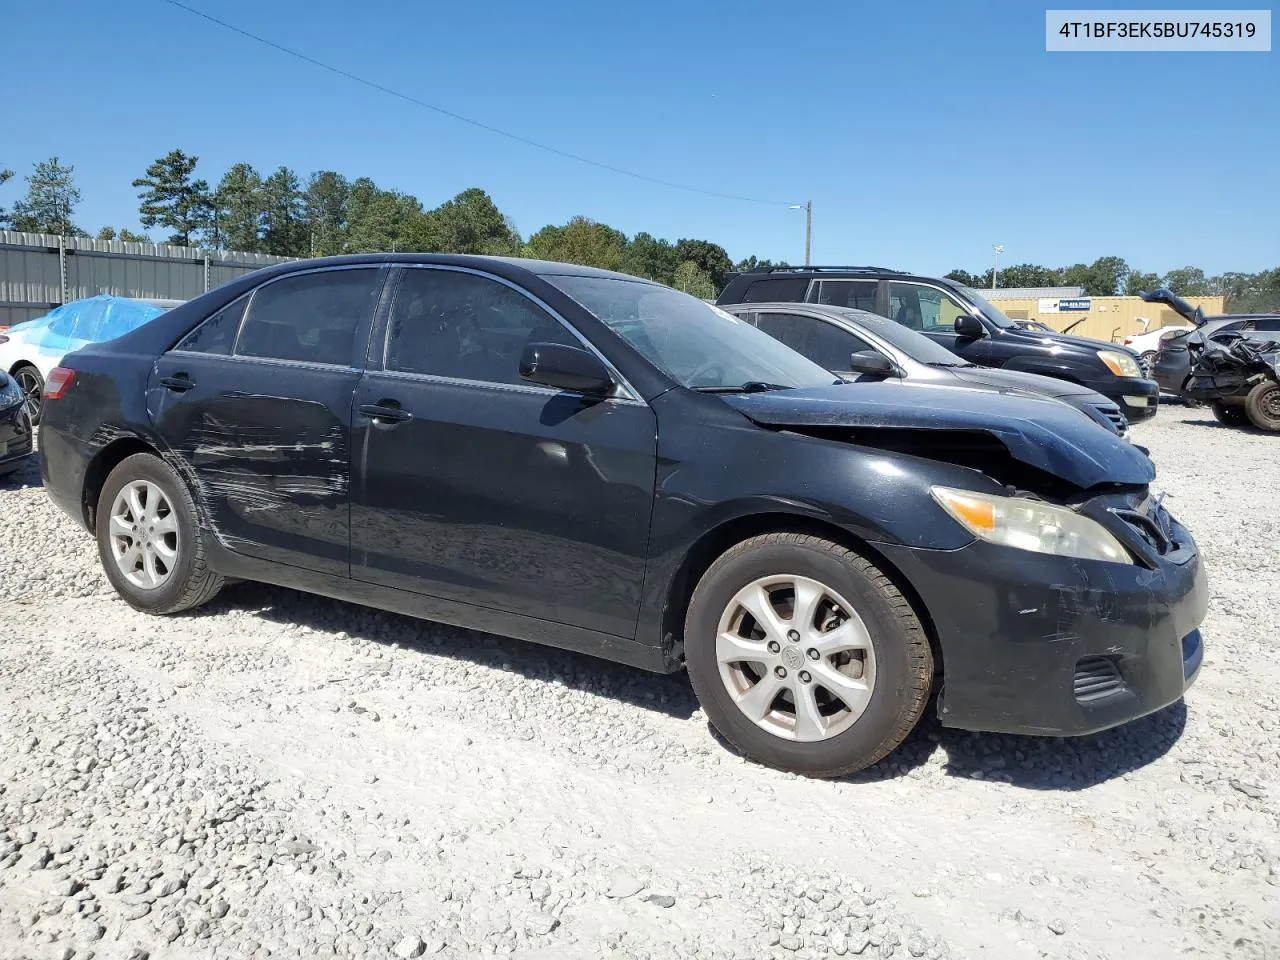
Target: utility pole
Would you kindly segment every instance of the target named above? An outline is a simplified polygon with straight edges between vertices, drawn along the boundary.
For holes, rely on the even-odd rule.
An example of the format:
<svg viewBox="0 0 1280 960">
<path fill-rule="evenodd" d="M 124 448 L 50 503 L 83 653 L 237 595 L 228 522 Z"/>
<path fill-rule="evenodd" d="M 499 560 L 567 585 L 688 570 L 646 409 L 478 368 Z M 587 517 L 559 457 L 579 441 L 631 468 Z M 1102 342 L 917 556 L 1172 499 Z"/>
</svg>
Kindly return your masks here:
<svg viewBox="0 0 1280 960">
<path fill-rule="evenodd" d="M 996 282 L 998 274 L 998 259 L 1000 254 L 1004 252 L 1004 246 L 1001 244 L 995 244 L 993 247 L 994 254 L 992 283 L 991 288 L 993 292 L 996 288 Z"/>
<path fill-rule="evenodd" d="M 811 260 L 811 241 L 812 219 L 812 201 L 810 200 L 802 204 L 790 204 L 789 209 L 797 210 L 804 209 L 806 213 L 805 244 L 805 254 L 804 265 L 809 267 Z"/>
</svg>

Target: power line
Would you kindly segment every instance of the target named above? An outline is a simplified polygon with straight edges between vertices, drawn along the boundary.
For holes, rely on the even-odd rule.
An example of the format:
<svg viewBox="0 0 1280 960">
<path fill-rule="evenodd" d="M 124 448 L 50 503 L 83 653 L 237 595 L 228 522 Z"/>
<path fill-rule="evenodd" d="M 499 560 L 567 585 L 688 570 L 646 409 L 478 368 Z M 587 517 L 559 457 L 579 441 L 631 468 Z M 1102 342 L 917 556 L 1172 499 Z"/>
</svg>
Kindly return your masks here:
<svg viewBox="0 0 1280 960">
<path fill-rule="evenodd" d="M 662 179 L 599 161 L 533 140 L 427 102 L 398 90 L 391 88 L 278 43 L 175 0 L 164 0 L 169 4 L 202 19 L 314 66 L 383 93 L 472 126 L 540 150 L 621 175 L 675 189 L 723 199 L 767 205 L 786 206 L 789 202 L 756 198 L 718 192 Z"/>
</svg>

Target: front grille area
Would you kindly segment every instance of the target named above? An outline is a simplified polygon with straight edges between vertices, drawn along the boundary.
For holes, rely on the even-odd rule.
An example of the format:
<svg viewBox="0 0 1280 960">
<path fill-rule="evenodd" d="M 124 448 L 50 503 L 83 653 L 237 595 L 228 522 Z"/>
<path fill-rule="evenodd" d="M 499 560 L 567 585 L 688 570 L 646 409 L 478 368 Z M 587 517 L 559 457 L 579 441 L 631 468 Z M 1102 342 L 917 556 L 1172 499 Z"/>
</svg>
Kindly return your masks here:
<svg viewBox="0 0 1280 960">
<path fill-rule="evenodd" d="M 1093 656 L 1080 659 L 1076 665 L 1073 685 L 1075 698 L 1078 703 L 1085 704 L 1107 697 L 1124 689 L 1124 682 L 1114 658 L 1102 656 Z"/>
<path fill-rule="evenodd" d="M 1117 404 L 1109 403 L 1095 403 L 1091 405 L 1109 421 L 1113 424 L 1121 435 L 1126 434 L 1128 427 L 1128 421 Z"/>
</svg>

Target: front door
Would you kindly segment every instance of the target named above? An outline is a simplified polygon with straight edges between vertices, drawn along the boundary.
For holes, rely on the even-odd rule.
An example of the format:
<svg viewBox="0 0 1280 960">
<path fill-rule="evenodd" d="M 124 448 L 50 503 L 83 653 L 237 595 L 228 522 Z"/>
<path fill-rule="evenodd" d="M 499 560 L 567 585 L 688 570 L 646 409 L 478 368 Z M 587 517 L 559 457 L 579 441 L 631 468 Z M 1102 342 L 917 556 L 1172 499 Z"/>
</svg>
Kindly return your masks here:
<svg viewBox="0 0 1280 960">
<path fill-rule="evenodd" d="M 148 407 L 157 430 L 186 471 L 213 533 L 230 549 L 247 555 L 345 577 L 349 576 L 350 538 L 349 503 L 351 406 L 367 344 L 374 302 L 386 271 L 375 267 L 330 269 L 286 276 L 267 283 L 219 311 L 158 359 L 149 382 Z"/>
<path fill-rule="evenodd" d="M 960 336 L 955 329 L 955 321 L 962 316 L 971 315 L 971 311 L 948 293 L 936 287 L 910 282 L 891 281 L 888 285 L 890 318 L 902 325 L 922 333 L 930 339 L 954 353 L 975 364 L 986 365 L 991 357 L 989 337 L 976 338 Z"/>
<path fill-rule="evenodd" d="M 517 364 L 526 341 L 580 342 L 573 331 L 523 292 L 498 279 L 458 268 L 406 267 L 400 272 L 380 348 L 358 386 L 353 433 L 356 469 L 352 498 L 352 573 L 355 578 L 479 606 L 633 638 L 642 587 L 655 476 L 656 424 L 650 407 L 635 398 L 591 399 L 521 381 Z"/>
</svg>

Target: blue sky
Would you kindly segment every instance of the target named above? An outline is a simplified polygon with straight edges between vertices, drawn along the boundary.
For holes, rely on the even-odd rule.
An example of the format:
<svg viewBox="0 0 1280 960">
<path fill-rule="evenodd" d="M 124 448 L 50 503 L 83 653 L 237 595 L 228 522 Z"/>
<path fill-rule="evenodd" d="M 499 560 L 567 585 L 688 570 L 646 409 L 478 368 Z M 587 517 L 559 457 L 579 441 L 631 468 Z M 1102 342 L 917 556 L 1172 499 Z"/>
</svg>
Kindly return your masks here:
<svg viewBox="0 0 1280 960">
<path fill-rule="evenodd" d="M 1044 6 L 1026 3 L 820 2 L 791 6 L 751 2 L 545 0 L 541 3 L 273 0 L 186 0 L 193 6 L 383 84 L 518 134 L 608 163 L 710 190 L 774 200 L 814 201 L 814 262 L 882 264 L 925 272 L 986 268 L 996 241 L 1007 248 L 1001 262 L 1058 265 L 1120 254 L 1134 267 L 1161 272 L 1182 265 L 1253 271 L 1280 265 L 1280 199 L 1275 172 L 1280 149 L 1280 54 L 1051 54 L 1044 52 Z M 4 15 L 4 57 L 10 82 L 0 113 L 0 163 L 22 174 L 53 153 L 74 164 L 83 198 L 76 220 L 90 230 L 106 223 L 138 229 L 135 179 L 154 158 L 177 146 L 200 157 L 199 174 L 215 183 L 229 165 L 243 159 L 266 172 L 283 163 L 304 174 L 326 167 L 415 194 L 430 207 L 473 185 L 485 188 L 525 234 L 580 213 L 628 232 L 716 240 L 735 258 L 750 254 L 801 261 L 805 215 L 784 206 L 734 202 L 641 182 L 535 150 L 354 84 L 202 21 L 160 0 L 74 1 L 58 4 L 8 1 Z M 23 188 L 16 178 L 0 190 L 0 205 L 9 206 Z"/>
</svg>

